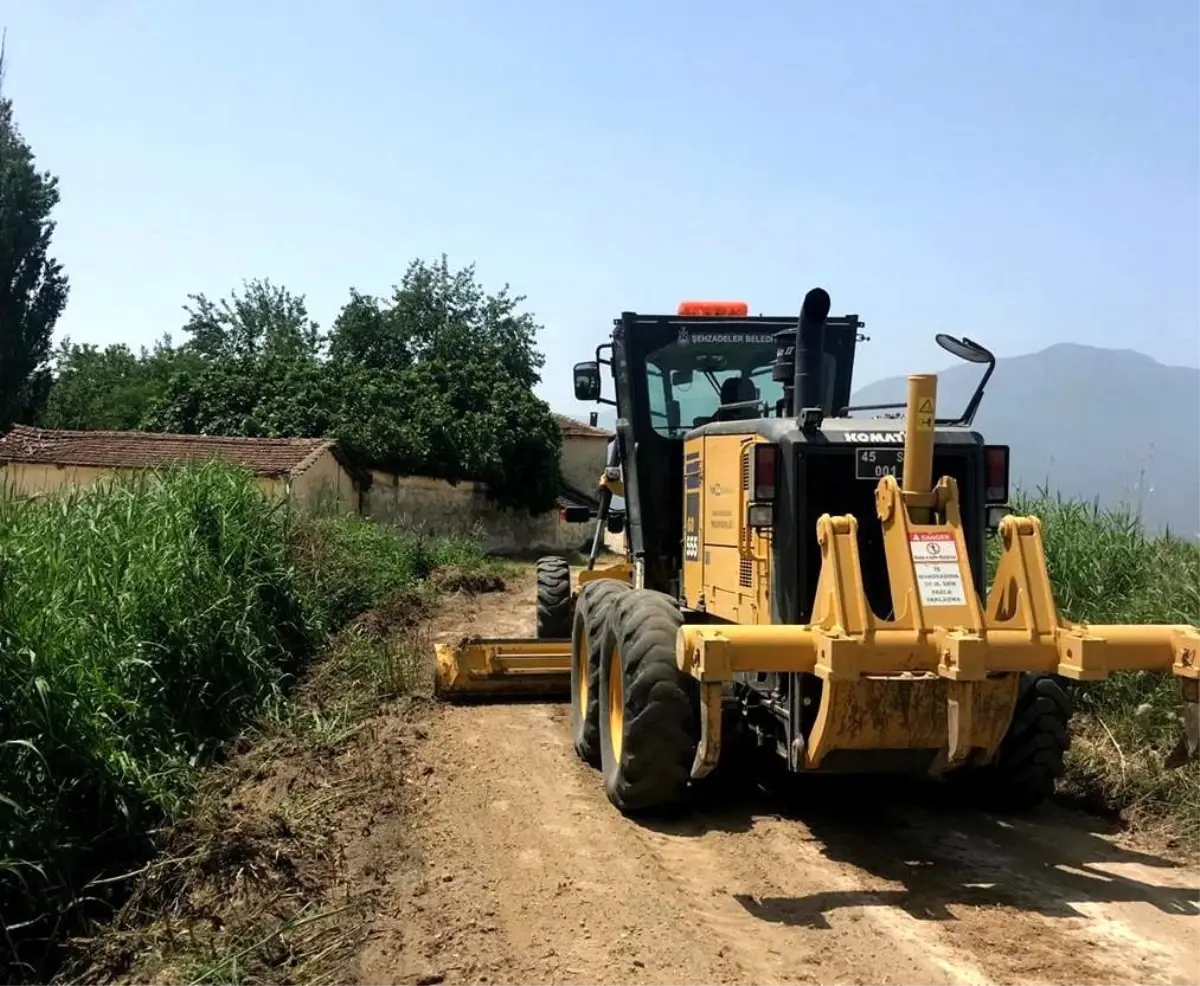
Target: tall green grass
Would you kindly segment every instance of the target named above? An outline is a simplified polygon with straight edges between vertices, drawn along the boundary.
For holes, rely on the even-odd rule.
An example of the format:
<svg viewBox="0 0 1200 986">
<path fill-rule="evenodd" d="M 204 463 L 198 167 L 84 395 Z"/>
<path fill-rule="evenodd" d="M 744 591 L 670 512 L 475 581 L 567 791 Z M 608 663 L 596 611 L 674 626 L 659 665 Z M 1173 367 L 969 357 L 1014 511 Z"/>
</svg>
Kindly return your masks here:
<svg viewBox="0 0 1200 986">
<path fill-rule="evenodd" d="M 329 620 L 337 626 L 397 591 L 420 583 L 440 568 L 475 570 L 483 564 L 483 557 L 476 540 L 459 536 L 427 537 L 416 531 L 390 529 L 363 518 L 340 516 L 315 519 L 306 525 L 298 541 L 300 555 L 313 579 L 313 587 Z"/>
<path fill-rule="evenodd" d="M 1104 510 L 1095 505 L 1041 493 L 1016 497 L 1015 511 L 1041 517 L 1049 572 L 1061 612 L 1069 619 L 1094 623 L 1200 624 L 1200 546 L 1195 539 L 1148 535 L 1134 512 L 1126 508 Z M 1164 771 L 1161 765 L 1182 731 L 1180 687 L 1173 674 L 1147 673 L 1116 673 L 1103 681 L 1074 689 L 1078 715 L 1073 725 L 1076 741 L 1069 757 L 1065 788 L 1089 801 L 1137 820 L 1169 821 L 1190 837 L 1200 832 L 1200 768 L 1192 763 L 1177 771 Z"/>
<path fill-rule="evenodd" d="M 471 543 L 390 534 L 358 518 L 302 522 L 260 491 L 247 474 L 215 464 L 94 486 L 82 492 L 29 501 L 0 498 L 0 915 L 5 932 L 3 965 L 17 980 L 29 980 L 82 912 L 108 895 L 122 873 L 143 860 L 151 831 L 185 811 L 198 767 L 214 758 L 222 741 L 280 702 L 305 662 L 339 625 L 394 591 L 422 579 L 435 565 L 479 558 Z"/>
</svg>

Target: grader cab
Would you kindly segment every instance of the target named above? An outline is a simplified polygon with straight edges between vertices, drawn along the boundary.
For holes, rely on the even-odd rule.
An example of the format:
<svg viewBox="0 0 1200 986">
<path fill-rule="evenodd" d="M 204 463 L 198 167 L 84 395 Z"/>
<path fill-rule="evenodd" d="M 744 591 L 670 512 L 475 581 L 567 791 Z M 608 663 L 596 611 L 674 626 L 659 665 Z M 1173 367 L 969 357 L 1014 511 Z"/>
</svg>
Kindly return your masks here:
<svg viewBox="0 0 1200 986">
<path fill-rule="evenodd" d="M 962 415 L 938 417 L 936 376 L 910 375 L 905 405 L 852 407 L 850 401 L 854 355 L 863 325 L 856 316 L 830 317 L 827 292 L 810 290 L 798 318 L 750 316 L 744 303 L 684 303 L 675 316 L 622 315 L 594 360 L 575 366 L 575 396 L 616 406 L 618 420 L 612 456 L 602 478 L 593 553 L 574 587 L 563 559 L 542 559 L 538 566 L 538 640 L 474 639 L 438 648 L 438 695 L 448 698 L 485 694 L 568 694 L 575 749 L 602 772 L 607 797 L 623 812 L 638 813 L 676 804 L 731 751 L 730 737 L 779 757 L 791 772 L 914 773 L 978 781 L 999 806 L 1029 806 L 1051 793 L 1068 745 L 1071 702 L 1063 682 L 1099 679 L 1118 669 L 1169 672 L 1181 679 L 1187 726 L 1171 762 L 1196 757 L 1200 738 L 1200 633 L 1192 626 L 1086 625 L 1062 620 L 1051 589 L 1038 519 L 1010 513 L 1008 447 L 987 444 L 971 426 L 995 360 L 972 340 L 938 336 L 943 349 L 988 368 Z M 603 532 L 624 528 L 625 562 L 596 568 Z M 988 537 L 1000 539 L 1000 558 L 990 590 L 986 586 Z M 610 368 L 616 399 L 602 396 L 601 367 Z M 626 510 L 614 526 L 612 496 L 623 496 Z"/>
</svg>

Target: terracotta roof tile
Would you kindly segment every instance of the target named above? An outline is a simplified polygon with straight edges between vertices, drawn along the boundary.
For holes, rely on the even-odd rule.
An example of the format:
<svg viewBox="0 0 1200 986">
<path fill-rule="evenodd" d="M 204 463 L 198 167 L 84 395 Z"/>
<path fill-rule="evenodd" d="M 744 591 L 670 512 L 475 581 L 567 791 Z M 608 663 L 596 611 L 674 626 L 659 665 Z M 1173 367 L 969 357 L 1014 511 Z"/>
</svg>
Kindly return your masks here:
<svg viewBox="0 0 1200 986">
<path fill-rule="evenodd" d="M 299 471 L 327 447 L 337 453 L 336 442 L 328 439 L 276 439 L 181 435 L 140 432 L 73 431 L 40 429 L 17 425 L 0 439 L 0 461 L 108 468 L 153 468 L 188 462 L 221 459 L 262 476 L 281 476 Z"/>
<path fill-rule="evenodd" d="M 580 437 L 598 437 L 609 438 L 613 437 L 613 433 L 607 430 L 591 426 L 562 414 L 553 415 L 564 435 Z"/>
</svg>

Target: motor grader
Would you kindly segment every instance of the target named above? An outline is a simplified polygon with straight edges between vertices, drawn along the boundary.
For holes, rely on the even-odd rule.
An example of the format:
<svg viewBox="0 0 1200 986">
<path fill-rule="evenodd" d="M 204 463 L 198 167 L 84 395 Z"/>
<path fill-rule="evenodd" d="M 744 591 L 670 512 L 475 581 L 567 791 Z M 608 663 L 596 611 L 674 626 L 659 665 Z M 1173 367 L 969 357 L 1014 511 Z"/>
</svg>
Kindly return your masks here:
<svg viewBox="0 0 1200 986">
<path fill-rule="evenodd" d="M 987 367 L 970 402 L 959 416 L 938 416 L 936 375 L 910 375 L 905 404 L 853 407 L 850 397 L 855 350 L 864 326 L 857 316 L 831 316 L 829 294 L 817 287 L 806 295 L 798 318 L 750 316 L 744 303 L 683 303 L 675 316 L 623 313 L 593 360 L 574 367 L 576 398 L 616 406 L 616 435 L 602 476 L 591 557 L 573 588 L 564 558 L 538 562 L 537 640 L 472 638 L 437 648 L 437 693 L 446 700 L 482 694 L 570 694 L 573 741 L 579 756 L 602 771 L 605 791 L 615 807 L 631 815 L 677 804 L 727 756 L 757 747 L 796 773 L 913 773 L 976 783 L 998 807 L 1028 807 L 1051 793 L 1069 743 L 1070 682 L 1095 680 L 1121 669 L 1171 672 L 1181 680 L 1186 728 L 1171 761 L 1196 758 L 1200 729 L 1198 631 L 1192 626 L 1077 625 L 1061 618 L 1052 592 L 1038 518 L 1014 516 L 1009 506 L 1009 448 L 988 443 L 971 426 L 996 360 L 972 340 L 938 335 L 938 344 L 958 357 Z M 596 567 L 605 531 L 624 532 L 625 560 L 607 568 Z M 999 558 L 990 589 L 986 587 L 988 538 L 999 539 Z M 616 398 L 602 395 L 601 367 L 609 368 Z M 611 510 L 614 495 L 626 500 L 622 514 Z"/>
</svg>

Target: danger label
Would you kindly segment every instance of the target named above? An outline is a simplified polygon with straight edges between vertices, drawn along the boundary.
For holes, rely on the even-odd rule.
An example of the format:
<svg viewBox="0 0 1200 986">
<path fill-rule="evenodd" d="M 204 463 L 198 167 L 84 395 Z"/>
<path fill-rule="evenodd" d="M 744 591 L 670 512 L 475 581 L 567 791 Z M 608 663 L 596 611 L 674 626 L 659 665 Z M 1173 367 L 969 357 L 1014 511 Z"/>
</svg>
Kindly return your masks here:
<svg viewBox="0 0 1200 986">
<path fill-rule="evenodd" d="M 910 550 L 913 561 L 918 589 L 923 607 L 966 605 L 966 599 L 962 576 L 958 563 L 957 546 L 952 533 L 947 532 L 914 532 L 909 534 Z"/>
</svg>

